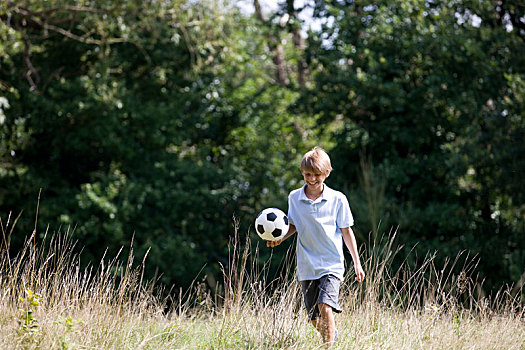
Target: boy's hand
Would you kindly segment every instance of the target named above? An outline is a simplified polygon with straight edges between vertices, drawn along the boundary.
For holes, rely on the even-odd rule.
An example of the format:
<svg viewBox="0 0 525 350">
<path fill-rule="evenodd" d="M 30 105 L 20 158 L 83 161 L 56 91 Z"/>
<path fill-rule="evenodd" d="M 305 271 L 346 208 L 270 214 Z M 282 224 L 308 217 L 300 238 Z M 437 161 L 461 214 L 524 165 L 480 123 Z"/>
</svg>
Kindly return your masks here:
<svg viewBox="0 0 525 350">
<path fill-rule="evenodd" d="M 355 273 L 356 275 L 355 280 L 359 282 L 362 282 L 365 278 L 365 273 L 362 267 L 362 266 L 358 265 L 360 266 L 355 266 Z"/>
<path fill-rule="evenodd" d="M 283 242 L 283 239 L 279 239 L 281 240 L 273 241 L 266 241 L 267 247 L 272 247 L 272 248 L 279 245 Z"/>
<path fill-rule="evenodd" d="M 289 229 L 286 235 L 279 240 L 273 241 L 266 241 L 267 247 L 275 247 L 279 245 L 285 240 L 297 231 L 294 225 L 292 224 L 290 224 Z"/>
</svg>

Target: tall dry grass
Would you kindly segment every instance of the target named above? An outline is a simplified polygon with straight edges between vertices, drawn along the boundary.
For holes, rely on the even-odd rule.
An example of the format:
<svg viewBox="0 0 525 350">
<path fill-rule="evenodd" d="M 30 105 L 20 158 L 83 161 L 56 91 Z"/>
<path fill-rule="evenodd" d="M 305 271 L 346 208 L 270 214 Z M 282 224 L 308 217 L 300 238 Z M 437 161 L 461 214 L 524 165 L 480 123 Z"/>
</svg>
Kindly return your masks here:
<svg viewBox="0 0 525 350">
<path fill-rule="evenodd" d="M 4 349 L 19 348 L 65 348 L 77 346 L 99 348 L 118 348 L 129 340 L 140 343 L 137 338 L 137 334 L 141 334 L 145 337 L 152 333 L 146 328 L 155 328 L 153 323 L 137 333 L 137 327 L 157 317 L 163 317 L 163 302 L 153 295 L 153 285 L 143 280 L 143 262 L 133 269 L 133 252 L 130 252 L 128 259 L 120 259 L 120 253 L 111 259 L 102 259 L 97 267 L 91 265 L 86 268 L 81 268 L 79 256 L 74 253 L 75 245 L 68 233 L 54 235 L 48 239 L 47 234 L 37 243 L 36 232 L 27 238 L 22 250 L 11 256 L 9 240 L 14 228 L 9 218 L 1 225 L 3 241 L 0 257 L 0 348 Z"/>
<path fill-rule="evenodd" d="M 132 250 L 126 258 L 119 255 L 84 268 L 80 267 L 79 256 L 73 253 L 75 245 L 68 234 L 57 234 L 47 239 L 36 239 L 34 232 L 20 252 L 10 252 L 9 241 L 16 220 L 7 219 L 1 226 L 3 239 L 0 261 L 0 349 L 81 349 L 85 348 L 106 349 L 322 349 L 321 338 L 310 325 L 303 310 L 299 287 L 292 274 L 283 273 L 280 277 L 269 279 L 268 263 L 259 263 L 259 246 L 253 248 L 249 238 L 241 240 L 237 225 L 231 239 L 229 265 L 222 267 L 224 279 L 214 294 L 203 281 L 197 280 L 189 291 L 164 292 L 143 278 L 145 261 L 134 262 Z M 391 263 L 398 253 L 394 232 L 379 239 L 371 240 L 362 252 L 367 274 L 366 283 L 354 284 L 351 266 L 341 292 L 341 300 L 344 312 L 336 317 L 339 338 L 335 348 L 347 349 L 525 349 L 525 330 L 522 285 L 512 295 L 510 287 L 491 297 L 482 295 L 471 275 L 475 265 L 475 260 L 454 258 L 444 266 L 436 266 L 434 255 L 428 255 L 421 265 L 411 269 L 406 263 L 397 270 Z M 290 247 L 282 271 L 294 271 L 293 251 Z M 462 273 L 455 275 L 450 271 L 461 261 Z M 270 249 L 261 244 L 261 249 Z"/>
</svg>

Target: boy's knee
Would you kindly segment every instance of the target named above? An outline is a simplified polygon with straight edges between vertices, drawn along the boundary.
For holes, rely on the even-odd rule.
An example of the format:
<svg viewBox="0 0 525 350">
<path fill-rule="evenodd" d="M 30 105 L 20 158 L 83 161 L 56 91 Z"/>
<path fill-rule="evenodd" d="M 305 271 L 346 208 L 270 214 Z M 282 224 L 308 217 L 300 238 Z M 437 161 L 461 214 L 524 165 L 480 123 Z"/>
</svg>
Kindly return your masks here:
<svg viewBox="0 0 525 350">
<path fill-rule="evenodd" d="M 330 305 L 323 303 L 319 303 L 318 305 L 319 311 L 322 317 L 326 315 L 327 315 L 332 312 L 332 308 Z"/>
</svg>

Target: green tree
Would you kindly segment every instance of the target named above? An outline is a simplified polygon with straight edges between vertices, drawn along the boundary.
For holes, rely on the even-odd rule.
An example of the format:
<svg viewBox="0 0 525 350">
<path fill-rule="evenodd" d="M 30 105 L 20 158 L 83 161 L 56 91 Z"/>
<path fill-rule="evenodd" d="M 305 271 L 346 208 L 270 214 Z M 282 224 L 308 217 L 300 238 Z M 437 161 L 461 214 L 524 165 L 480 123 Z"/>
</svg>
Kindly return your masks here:
<svg viewBox="0 0 525 350">
<path fill-rule="evenodd" d="M 484 2 L 472 2 L 467 6 L 458 1 L 433 2 L 412 0 L 376 3 L 368 1 L 316 1 L 314 13 L 324 24 L 320 31 L 309 35 L 309 53 L 316 65 L 315 87 L 302 97 L 308 113 L 319 114 L 321 124 L 340 120 L 343 126 L 334 133 L 337 143 L 332 153 L 336 160 L 335 181 L 356 199 L 357 211 L 368 216 L 370 201 L 359 186 L 360 158 L 373 159 L 377 188 L 381 189 L 381 181 L 385 181 L 384 205 L 379 207 L 387 222 L 383 222 L 383 229 L 399 224 L 402 241 L 410 247 L 418 242 L 417 250 L 424 255 L 427 250 L 438 249 L 442 257 L 453 256 L 463 248 L 480 255 L 481 261 L 479 271 L 491 288 L 504 281 L 516 281 L 525 264 L 523 245 L 518 237 L 524 230 L 518 223 L 523 219 L 522 181 L 513 175 L 523 169 L 523 164 L 518 160 L 523 153 L 523 120 L 521 110 L 512 108 L 522 99 L 520 83 L 524 76 L 522 28 L 511 28 L 501 17 L 499 27 L 484 19 L 486 15 L 505 16 L 495 5 Z M 363 225 L 358 222 L 358 229 L 362 237 L 379 223 L 374 222 Z M 519 4 L 507 7 L 519 14 Z M 505 219 L 499 214 L 503 205 Z"/>
<path fill-rule="evenodd" d="M 74 234 L 85 248 L 86 261 L 98 261 L 108 246 L 110 256 L 118 251 L 122 245 L 129 245 L 135 231 L 136 252 L 144 254 L 151 247 L 152 270 L 159 269 L 167 282 L 176 281 L 187 286 L 211 257 L 207 254 L 222 251 L 225 244 L 224 226 L 231 221 L 231 215 L 215 220 L 220 213 L 233 211 L 226 198 L 230 195 L 229 175 L 214 157 L 222 143 L 234 113 L 206 113 L 212 103 L 208 95 L 217 93 L 213 68 L 219 65 L 227 33 L 213 21 L 220 12 L 212 3 L 190 7 L 184 1 L 168 3 L 126 1 L 118 4 L 100 3 L 94 9 L 58 1 L 51 3 L 8 3 L 2 24 L 2 34 L 6 36 L 5 46 L 11 49 L 4 54 L 2 66 L 11 68 L 3 71 L 4 98 L 11 107 L 4 112 L 2 146 L 2 204 L 3 212 L 34 206 L 39 187 L 43 189 L 39 223 L 46 225 L 53 222 L 74 228 Z M 19 227 L 21 232 L 30 232 L 32 216 L 26 214 Z M 217 224 L 222 234 L 198 234 L 216 230 Z M 14 246 L 20 244 L 22 237 L 13 237 Z M 205 60 L 212 60 L 215 64 L 209 69 Z"/>
<path fill-rule="evenodd" d="M 6 86 L 2 103 L 2 161 L 0 213 L 26 209 L 18 225 L 19 235 L 12 237 L 13 249 L 19 247 L 25 233 L 32 232 L 36 195 L 43 188 L 38 231 L 42 236 L 47 224 L 54 231 L 71 229 L 83 248 L 85 262 L 98 262 L 103 255 L 113 256 L 134 237 L 134 250 L 139 260 L 148 252 L 147 277 L 160 276 L 163 282 L 188 286 L 201 270 L 209 274 L 219 273 L 218 262 L 227 263 L 229 235 L 233 232 L 233 214 L 241 219 L 241 230 L 248 233 L 257 212 L 265 206 L 286 206 L 286 193 L 297 183 L 297 148 L 304 148 L 308 128 L 313 125 L 309 118 L 299 118 L 288 111 L 288 106 L 298 98 L 297 92 L 274 85 L 273 62 L 268 58 L 266 37 L 255 18 L 243 15 L 235 7 L 221 7 L 213 2 L 141 2 L 97 3 L 97 7 L 85 7 L 57 0 L 46 4 L 28 2 L 8 3 L 1 29 L 7 49 L 2 57 L 2 86 Z"/>
</svg>

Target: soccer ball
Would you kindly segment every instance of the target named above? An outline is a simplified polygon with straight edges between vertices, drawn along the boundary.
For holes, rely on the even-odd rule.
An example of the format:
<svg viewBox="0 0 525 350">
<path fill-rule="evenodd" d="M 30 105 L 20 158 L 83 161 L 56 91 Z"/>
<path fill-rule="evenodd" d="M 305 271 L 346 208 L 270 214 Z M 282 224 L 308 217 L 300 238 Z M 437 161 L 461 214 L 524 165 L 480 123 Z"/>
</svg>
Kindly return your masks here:
<svg viewBox="0 0 525 350">
<path fill-rule="evenodd" d="M 286 216 L 284 212 L 279 209 L 275 208 L 266 208 L 259 213 L 255 221 L 255 228 L 258 234 L 263 240 L 272 241 L 276 241 L 281 239 L 285 236 L 288 231 L 289 225 L 288 217 Z"/>
</svg>

